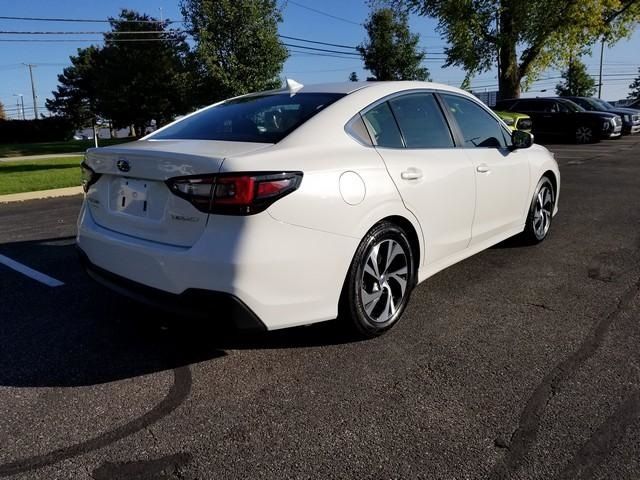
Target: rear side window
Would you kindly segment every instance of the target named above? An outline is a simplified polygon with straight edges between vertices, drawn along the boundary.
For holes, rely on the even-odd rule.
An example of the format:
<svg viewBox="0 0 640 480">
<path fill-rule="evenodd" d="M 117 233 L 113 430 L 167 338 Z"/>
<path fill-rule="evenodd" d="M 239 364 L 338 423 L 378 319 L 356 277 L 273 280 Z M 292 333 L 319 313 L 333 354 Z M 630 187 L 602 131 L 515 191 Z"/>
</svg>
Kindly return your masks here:
<svg viewBox="0 0 640 480">
<path fill-rule="evenodd" d="M 532 112 L 541 112 L 545 111 L 545 102 L 537 100 L 520 100 L 515 106 L 513 110 L 518 111 L 516 110 L 520 109 Z"/>
<path fill-rule="evenodd" d="M 277 143 L 298 127 L 322 110 L 344 96 L 344 94 L 326 93 L 299 93 L 292 96 L 288 93 L 277 93 L 250 96 L 228 101 L 200 112 L 182 120 L 152 136 L 151 139 L 178 139 L 211 140 L 271 143 Z"/>
<path fill-rule="evenodd" d="M 454 147 L 453 139 L 447 123 L 433 95 L 429 93 L 416 93 L 395 98 L 389 101 L 392 109 L 401 131 L 407 148 L 447 148 Z"/>
<path fill-rule="evenodd" d="M 444 101 L 459 127 L 463 136 L 465 148 L 496 148 L 505 147 L 506 145 L 501 126 L 495 118 L 474 102 L 466 98 L 454 95 L 442 94 Z"/>
<path fill-rule="evenodd" d="M 398 126 L 389 106 L 387 102 L 384 102 L 366 112 L 363 116 L 366 126 L 375 145 L 380 147 L 397 148 L 404 147 Z"/>
</svg>

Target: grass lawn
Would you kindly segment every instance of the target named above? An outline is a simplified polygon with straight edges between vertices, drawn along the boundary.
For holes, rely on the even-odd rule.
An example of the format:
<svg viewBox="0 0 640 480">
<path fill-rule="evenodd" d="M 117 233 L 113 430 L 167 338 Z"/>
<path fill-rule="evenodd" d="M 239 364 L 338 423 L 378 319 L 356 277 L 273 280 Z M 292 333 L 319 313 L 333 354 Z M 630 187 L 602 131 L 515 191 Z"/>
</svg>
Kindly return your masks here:
<svg viewBox="0 0 640 480">
<path fill-rule="evenodd" d="M 29 161 L 0 162 L 0 195 L 75 186 L 79 186 L 81 182 L 80 164 L 82 157 L 59 157 L 55 158 Z"/>
<path fill-rule="evenodd" d="M 0 158 L 4 158 L 18 156 L 55 154 L 76 153 L 82 153 L 88 148 L 94 147 L 94 140 L 70 140 L 71 141 L 37 143 L 19 144 L 0 144 Z M 135 138 L 117 138 L 113 139 L 99 139 L 99 146 L 106 146 L 133 141 Z"/>
</svg>

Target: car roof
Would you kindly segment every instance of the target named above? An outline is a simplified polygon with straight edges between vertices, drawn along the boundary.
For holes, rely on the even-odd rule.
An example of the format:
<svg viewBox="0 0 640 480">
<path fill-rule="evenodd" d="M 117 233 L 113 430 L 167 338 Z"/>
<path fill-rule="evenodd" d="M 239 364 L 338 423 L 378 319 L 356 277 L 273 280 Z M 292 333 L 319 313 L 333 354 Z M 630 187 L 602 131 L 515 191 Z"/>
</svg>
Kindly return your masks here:
<svg viewBox="0 0 640 480">
<path fill-rule="evenodd" d="M 347 82 L 308 84 L 304 84 L 297 92 L 314 93 L 341 93 L 347 95 L 362 89 L 373 90 L 379 89 L 386 90 L 391 86 L 397 86 L 399 91 L 409 87 L 413 88 L 436 89 L 460 93 L 460 89 L 443 84 L 432 82 L 410 81 L 361 81 L 357 82 L 345 81 Z M 287 86 L 274 91 L 284 92 L 288 91 Z"/>
</svg>

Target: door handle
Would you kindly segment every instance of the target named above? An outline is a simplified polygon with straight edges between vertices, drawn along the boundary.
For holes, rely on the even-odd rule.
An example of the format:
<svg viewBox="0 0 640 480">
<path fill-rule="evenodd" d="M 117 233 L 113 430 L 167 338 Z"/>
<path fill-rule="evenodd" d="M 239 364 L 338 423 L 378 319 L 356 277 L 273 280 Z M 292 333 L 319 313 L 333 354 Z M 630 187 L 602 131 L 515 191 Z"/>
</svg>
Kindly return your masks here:
<svg viewBox="0 0 640 480">
<path fill-rule="evenodd" d="M 405 180 L 416 180 L 422 178 L 423 174 L 421 170 L 420 170 L 416 168 L 412 167 L 402 172 L 401 173 L 401 178 Z"/>
<path fill-rule="evenodd" d="M 491 171 L 489 167 L 485 164 L 480 164 L 482 165 L 477 166 L 476 170 L 480 173 L 488 173 Z"/>
</svg>

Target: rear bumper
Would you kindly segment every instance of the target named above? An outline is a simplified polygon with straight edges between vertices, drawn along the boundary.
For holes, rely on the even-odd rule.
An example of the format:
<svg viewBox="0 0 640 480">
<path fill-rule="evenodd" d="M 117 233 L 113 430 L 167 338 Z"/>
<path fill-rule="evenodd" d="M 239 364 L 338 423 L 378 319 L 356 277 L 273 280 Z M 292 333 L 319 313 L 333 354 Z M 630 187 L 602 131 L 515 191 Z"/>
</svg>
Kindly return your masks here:
<svg viewBox="0 0 640 480">
<path fill-rule="evenodd" d="M 194 289 L 187 289 L 181 294 L 174 294 L 153 288 L 112 273 L 93 264 L 82 249 L 77 248 L 81 263 L 89 276 L 98 283 L 122 295 L 144 304 L 180 315 L 192 318 L 209 320 L 213 317 L 221 320 L 225 325 L 231 325 L 239 330 L 256 331 L 267 331 L 266 327 L 251 309 L 236 297 L 228 293 Z"/>
<path fill-rule="evenodd" d="M 238 299 L 269 330 L 308 324 L 336 318 L 338 303 L 344 279 L 359 240 L 276 221 L 267 212 L 247 217 L 225 216 L 212 216 L 200 238 L 190 248 L 162 244 L 118 233 L 98 225 L 93 218 L 89 208 L 83 205 L 78 222 L 77 244 L 86 256 L 90 266 L 90 274 L 109 287 L 126 295 L 173 310 L 172 305 L 183 305 L 195 296 Z M 209 312 L 216 312 L 216 303 L 209 305 Z"/>
</svg>

